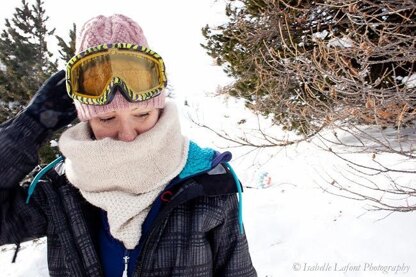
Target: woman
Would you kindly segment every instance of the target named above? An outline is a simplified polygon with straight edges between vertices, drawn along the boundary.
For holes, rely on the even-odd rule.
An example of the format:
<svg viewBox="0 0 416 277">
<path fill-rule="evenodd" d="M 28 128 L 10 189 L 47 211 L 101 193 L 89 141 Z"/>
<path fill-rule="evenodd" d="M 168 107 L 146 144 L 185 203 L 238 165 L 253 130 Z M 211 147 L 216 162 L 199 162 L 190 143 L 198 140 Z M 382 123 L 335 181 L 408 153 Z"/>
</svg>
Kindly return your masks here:
<svg viewBox="0 0 416 277">
<path fill-rule="evenodd" d="M 37 93 L 26 109 L 15 118 L 0 126 L 0 162 L 3 166 L 0 172 L 0 220 L 0 244 L 17 243 L 46 235 L 48 247 L 48 268 L 51 276 L 256 276 L 250 257 L 247 243 L 239 216 L 236 192 L 241 186 L 227 163 L 231 158 L 228 152 L 221 154 L 210 149 L 203 149 L 181 134 L 177 108 L 174 103 L 166 100 L 164 89 L 167 83 L 163 61 L 160 56 L 148 48 L 147 41 L 139 25 L 122 14 L 108 17 L 98 16 L 85 23 L 77 40 L 77 55 L 67 64 L 65 89 L 63 70 L 52 76 Z M 43 170 L 29 188 L 18 186 L 19 181 L 36 166 L 38 146 L 53 132 L 71 122 L 75 117 L 75 110 L 68 95 L 74 100 L 77 115 L 81 122 L 65 131 L 59 140 L 59 148 L 65 158 L 60 158 Z"/>
</svg>

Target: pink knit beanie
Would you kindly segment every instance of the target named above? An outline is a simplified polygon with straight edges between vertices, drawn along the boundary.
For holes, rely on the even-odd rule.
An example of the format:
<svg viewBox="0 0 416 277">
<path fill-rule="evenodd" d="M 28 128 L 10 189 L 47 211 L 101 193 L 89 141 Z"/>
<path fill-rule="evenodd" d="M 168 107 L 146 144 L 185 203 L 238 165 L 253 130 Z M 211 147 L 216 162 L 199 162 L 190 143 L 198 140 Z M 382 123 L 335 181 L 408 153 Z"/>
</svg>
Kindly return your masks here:
<svg viewBox="0 0 416 277">
<path fill-rule="evenodd" d="M 140 26 L 131 19 L 123 15 L 116 14 L 108 17 L 100 15 L 91 19 L 84 24 L 76 40 L 76 53 L 82 52 L 88 48 L 107 43 L 130 43 L 148 47 L 147 41 Z M 163 108 L 165 105 L 165 93 L 164 91 L 157 96 L 145 101 L 132 103 L 127 101 L 121 93 L 117 92 L 113 99 L 109 104 L 101 106 L 95 105 L 89 105 L 83 104 L 75 100 L 75 104 L 80 121 L 86 121 L 101 114 L 116 110 L 137 107 L 148 107 Z"/>
</svg>

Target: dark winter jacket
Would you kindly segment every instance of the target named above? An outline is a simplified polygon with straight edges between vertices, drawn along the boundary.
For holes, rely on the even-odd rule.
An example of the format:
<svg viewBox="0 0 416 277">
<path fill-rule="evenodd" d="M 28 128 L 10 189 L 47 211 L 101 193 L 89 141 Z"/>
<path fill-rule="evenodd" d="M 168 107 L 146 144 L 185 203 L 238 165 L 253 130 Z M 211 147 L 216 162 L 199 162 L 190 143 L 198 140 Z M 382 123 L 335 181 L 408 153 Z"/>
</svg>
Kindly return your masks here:
<svg viewBox="0 0 416 277">
<path fill-rule="evenodd" d="M 102 211 L 88 203 L 74 186 L 70 184 L 64 175 L 60 175 L 54 170 L 49 171 L 38 185 L 28 204 L 26 204 L 27 187 L 17 185 L 37 164 L 37 151 L 46 134 L 44 129 L 34 120 L 22 113 L 14 119 L 0 126 L 0 244 L 21 242 L 46 235 L 47 239 L 49 272 L 51 276 L 103 276 L 103 268 L 98 254 L 100 247 L 98 235 L 102 227 L 100 220 Z M 162 192 L 160 196 L 163 201 L 157 201 L 150 213 L 152 220 L 146 220 L 147 228 L 143 233 L 139 244 L 140 254 L 135 262 L 134 276 L 256 276 L 249 254 L 246 236 L 239 232 L 237 199 L 235 182 L 227 168 L 223 167 L 226 172 L 222 174 L 211 175 L 206 172 L 184 178 L 179 178 L 166 189 L 170 193 Z"/>
</svg>

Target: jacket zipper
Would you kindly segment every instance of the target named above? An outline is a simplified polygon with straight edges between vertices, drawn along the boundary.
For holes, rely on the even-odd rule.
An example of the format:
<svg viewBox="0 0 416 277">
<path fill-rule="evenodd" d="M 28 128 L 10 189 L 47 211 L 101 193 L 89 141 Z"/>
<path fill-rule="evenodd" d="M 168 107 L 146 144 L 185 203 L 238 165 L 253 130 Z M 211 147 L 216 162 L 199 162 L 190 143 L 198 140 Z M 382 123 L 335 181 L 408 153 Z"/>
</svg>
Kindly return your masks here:
<svg viewBox="0 0 416 277">
<path fill-rule="evenodd" d="M 148 241 L 149 241 L 148 239 L 153 235 L 154 231 L 152 230 L 147 239 L 143 249 L 142 252 L 143 254 L 146 250 L 147 252 L 148 244 L 149 244 Z M 133 276 L 138 276 L 140 277 L 141 276 L 142 266 L 142 262 L 143 264 L 142 258 L 137 268 L 137 274 Z"/>
<path fill-rule="evenodd" d="M 139 277 L 141 276 L 142 268 L 143 258 L 149 247 L 150 241 L 150 239 L 159 228 L 166 219 L 172 210 L 179 205 L 185 201 L 182 201 L 171 207 L 167 210 L 166 210 L 159 214 L 160 216 L 155 222 L 155 223 L 152 229 L 146 238 L 145 242 L 144 240 L 144 245 L 141 251 L 138 265 L 136 269 L 137 270 L 134 275 L 135 277 Z"/>
<path fill-rule="evenodd" d="M 128 267 L 130 256 L 130 252 L 127 248 L 124 253 L 123 259 L 124 261 L 124 270 L 122 276 L 123 277 L 128 277 Z"/>
</svg>

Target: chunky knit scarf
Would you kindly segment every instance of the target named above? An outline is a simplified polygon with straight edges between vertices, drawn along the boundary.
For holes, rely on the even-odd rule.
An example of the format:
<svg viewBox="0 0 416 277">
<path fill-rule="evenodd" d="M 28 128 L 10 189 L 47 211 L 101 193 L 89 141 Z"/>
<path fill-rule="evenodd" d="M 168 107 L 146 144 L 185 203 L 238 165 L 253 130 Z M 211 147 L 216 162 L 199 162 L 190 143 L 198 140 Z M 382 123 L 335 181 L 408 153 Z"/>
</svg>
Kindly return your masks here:
<svg viewBox="0 0 416 277">
<path fill-rule="evenodd" d="M 66 176 L 73 185 L 78 188 L 85 199 L 92 204 L 106 211 L 110 228 L 110 233 L 124 244 L 127 249 L 132 249 L 137 245 L 141 235 L 141 226 L 155 198 L 169 181 L 179 174 L 185 165 L 187 159 L 189 144 L 188 139 L 181 134 L 178 112 L 174 102 L 168 102 L 155 126 L 148 131 L 139 135 L 133 142 L 125 142 L 107 138 L 96 140 L 91 139 L 91 132 L 86 122 L 80 123 L 64 132 L 59 141 L 60 150 L 66 158 L 65 163 Z"/>
</svg>

